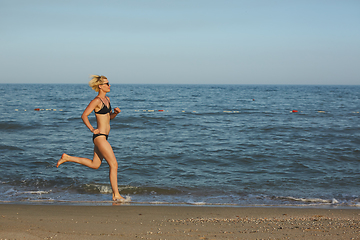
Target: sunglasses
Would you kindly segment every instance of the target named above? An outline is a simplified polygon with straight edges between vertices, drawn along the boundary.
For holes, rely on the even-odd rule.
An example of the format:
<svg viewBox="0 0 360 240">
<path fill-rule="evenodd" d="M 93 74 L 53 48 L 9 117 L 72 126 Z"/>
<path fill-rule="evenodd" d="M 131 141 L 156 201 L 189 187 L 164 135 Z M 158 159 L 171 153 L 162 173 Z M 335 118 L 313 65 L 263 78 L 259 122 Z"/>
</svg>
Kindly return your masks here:
<svg viewBox="0 0 360 240">
<path fill-rule="evenodd" d="M 101 84 L 104 85 L 110 86 L 109 82 L 105 83 Z"/>
</svg>

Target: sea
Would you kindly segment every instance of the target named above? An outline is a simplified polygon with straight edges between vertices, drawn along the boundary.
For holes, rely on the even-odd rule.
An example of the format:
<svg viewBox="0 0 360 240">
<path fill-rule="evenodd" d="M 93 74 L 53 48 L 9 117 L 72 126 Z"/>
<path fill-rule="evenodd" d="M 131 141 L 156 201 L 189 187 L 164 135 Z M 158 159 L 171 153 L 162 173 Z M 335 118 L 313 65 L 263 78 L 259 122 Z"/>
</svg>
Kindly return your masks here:
<svg viewBox="0 0 360 240">
<path fill-rule="evenodd" d="M 320 85 L 237 85 L 113 84 L 109 93 L 112 107 L 119 107 L 122 111 L 111 123 L 109 141 L 112 146 L 119 165 L 118 180 L 121 195 L 131 197 L 130 205 L 143 204 L 226 206 L 241 206 L 339 207 L 360 208 L 360 86 Z M 82 122 L 81 114 L 97 93 L 85 84 L 0 84 L 1 113 L 0 120 L 0 203 L 45 204 L 112 205 L 108 163 L 104 160 L 98 170 L 91 169 L 79 164 L 66 162 L 57 169 L 56 164 L 64 152 L 73 156 L 93 158 L 92 134 Z M 93 112 L 89 117 L 92 124 L 96 127 L 95 116 Z"/>
</svg>

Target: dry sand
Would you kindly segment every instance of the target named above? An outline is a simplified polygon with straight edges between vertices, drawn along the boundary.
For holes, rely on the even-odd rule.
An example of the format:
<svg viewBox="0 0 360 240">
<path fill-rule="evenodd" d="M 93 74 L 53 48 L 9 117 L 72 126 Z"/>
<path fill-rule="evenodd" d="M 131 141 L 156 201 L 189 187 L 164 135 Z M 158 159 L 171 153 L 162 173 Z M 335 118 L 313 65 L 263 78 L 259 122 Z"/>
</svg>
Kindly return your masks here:
<svg viewBox="0 0 360 240">
<path fill-rule="evenodd" d="M 236 239 L 360 239 L 360 209 L 332 209 L 261 207 L 216 207 L 194 206 L 144 206 L 134 205 L 100 206 L 29 205 L 11 204 L 0 204 L 0 239 L 91 239 Z"/>
</svg>

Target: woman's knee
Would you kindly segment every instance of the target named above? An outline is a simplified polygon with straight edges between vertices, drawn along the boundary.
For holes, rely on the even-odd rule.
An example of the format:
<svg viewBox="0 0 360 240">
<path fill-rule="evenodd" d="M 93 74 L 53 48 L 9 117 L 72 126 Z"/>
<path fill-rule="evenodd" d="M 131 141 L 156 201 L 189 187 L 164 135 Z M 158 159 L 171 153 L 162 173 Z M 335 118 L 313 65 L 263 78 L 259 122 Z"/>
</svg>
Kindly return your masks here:
<svg viewBox="0 0 360 240">
<path fill-rule="evenodd" d="M 118 169 L 118 165 L 117 161 L 113 161 L 115 162 L 109 162 L 109 165 L 110 169 L 115 169 L 113 170 L 117 169 L 116 170 Z"/>
<path fill-rule="evenodd" d="M 93 163 L 92 167 L 90 168 L 97 169 L 101 166 L 101 162 L 97 163 Z"/>
</svg>

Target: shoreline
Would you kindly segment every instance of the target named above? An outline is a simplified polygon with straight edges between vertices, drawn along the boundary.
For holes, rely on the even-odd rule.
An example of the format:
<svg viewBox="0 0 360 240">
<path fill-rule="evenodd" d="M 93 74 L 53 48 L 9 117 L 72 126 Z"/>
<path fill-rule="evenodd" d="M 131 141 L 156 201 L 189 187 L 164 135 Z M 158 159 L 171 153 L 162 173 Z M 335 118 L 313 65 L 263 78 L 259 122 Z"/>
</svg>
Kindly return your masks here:
<svg viewBox="0 0 360 240">
<path fill-rule="evenodd" d="M 70 201 L 63 200 L 65 201 L 39 200 L 30 200 L 26 201 L 0 201 L 0 205 L 38 205 L 51 206 L 49 205 L 58 206 L 84 206 L 88 207 L 107 206 L 119 205 L 126 206 L 145 206 L 152 207 L 150 206 L 187 207 L 204 207 L 237 208 L 281 208 L 320 209 L 347 209 L 360 210 L 360 205 L 347 205 L 325 204 L 277 204 L 272 205 L 268 204 L 246 204 L 216 203 L 211 203 L 197 202 L 193 203 L 183 202 L 138 202 L 134 201 L 126 202 L 115 202 L 111 200 L 101 201 L 76 201 L 68 200 Z"/>
<path fill-rule="evenodd" d="M 105 206 L 59 205 L 51 204 L 28 204 L 0 203 L 0 239 L 230 239 L 266 239 L 271 238 L 282 239 L 286 238 L 307 239 L 360 239 L 360 209 L 319 208 L 311 207 L 248 207 L 189 205 L 178 206 L 160 205 L 139 205 L 117 204 Z"/>
</svg>

